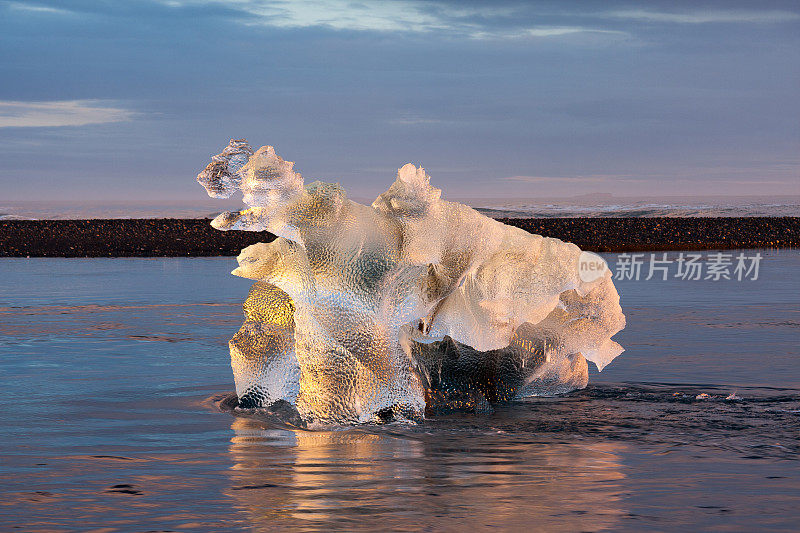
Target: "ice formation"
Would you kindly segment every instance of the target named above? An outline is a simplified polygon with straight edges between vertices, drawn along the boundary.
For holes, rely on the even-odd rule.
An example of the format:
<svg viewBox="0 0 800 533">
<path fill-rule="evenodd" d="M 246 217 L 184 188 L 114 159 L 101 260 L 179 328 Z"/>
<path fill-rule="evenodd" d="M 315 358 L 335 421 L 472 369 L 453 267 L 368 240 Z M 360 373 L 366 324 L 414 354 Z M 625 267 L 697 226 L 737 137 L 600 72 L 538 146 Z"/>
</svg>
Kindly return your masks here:
<svg viewBox="0 0 800 533">
<path fill-rule="evenodd" d="M 294 413 L 305 423 L 353 423 L 422 418 L 425 413 L 450 409 L 487 410 L 492 403 L 539 395 L 557 394 L 587 386 L 589 360 L 601 369 L 624 350 L 610 338 L 626 325 L 609 269 L 590 277 L 579 275 L 580 250 L 576 245 L 537 235 L 495 221 L 462 204 L 442 200 L 424 169 L 408 164 L 399 169 L 394 183 L 369 206 L 350 201 L 341 186 L 317 181 L 305 186 L 302 176 L 269 145 L 254 152 L 245 140 L 233 140 L 196 178 L 212 197 L 228 198 L 240 189 L 248 209 L 220 214 L 211 224 L 219 230 L 269 231 L 278 238 L 242 249 L 234 275 L 256 280 L 244 305 L 245 323 L 229 343 L 237 394 L 243 407 L 280 408 Z"/>
</svg>

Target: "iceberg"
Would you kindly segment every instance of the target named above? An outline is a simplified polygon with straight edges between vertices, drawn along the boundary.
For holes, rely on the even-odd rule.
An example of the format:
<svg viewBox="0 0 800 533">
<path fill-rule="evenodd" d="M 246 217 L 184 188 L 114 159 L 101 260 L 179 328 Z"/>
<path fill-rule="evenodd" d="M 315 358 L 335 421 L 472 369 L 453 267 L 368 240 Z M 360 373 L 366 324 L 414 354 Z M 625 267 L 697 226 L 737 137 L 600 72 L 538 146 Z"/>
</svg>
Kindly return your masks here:
<svg viewBox="0 0 800 533">
<path fill-rule="evenodd" d="M 269 145 L 254 151 L 245 140 L 233 140 L 196 178 L 212 197 L 228 197 L 241 190 L 247 209 L 219 214 L 211 223 L 218 230 L 270 231 L 277 239 L 243 248 L 232 274 L 256 281 L 244 304 L 245 322 L 229 344 L 239 406 L 291 412 L 305 424 L 344 424 L 423 419 L 426 414 L 451 410 L 487 411 L 493 404 L 535 396 L 560 394 L 587 386 L 589 361 L 601 370 L 624 350 L 611 337 L 626 325 L 610 272 L 603 262 L 588 276 L 582 270 L 587 254 L 571 243 L 532 234 L 484 216 L 468 206 L 443 200 L 424 169 L 408 163 L 399 169 L 394 183 L 368 207 L 348 199 L 342 185 L 316 181 L 305 186 L 303 177 Z"/>
</svg>

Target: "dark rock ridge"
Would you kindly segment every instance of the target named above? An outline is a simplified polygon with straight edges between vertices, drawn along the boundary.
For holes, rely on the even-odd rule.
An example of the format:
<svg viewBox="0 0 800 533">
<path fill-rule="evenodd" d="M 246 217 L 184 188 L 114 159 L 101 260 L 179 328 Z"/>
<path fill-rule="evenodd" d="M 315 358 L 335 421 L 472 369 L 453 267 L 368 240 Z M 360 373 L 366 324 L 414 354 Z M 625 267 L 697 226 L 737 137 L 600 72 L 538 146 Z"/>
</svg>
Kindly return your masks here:
<svg viewBox="0 0 800 533">
<path fill-rule="evenodd" d="M 22 220 L 0 221 L 0 257 L 148 257 L 171 256 L 236 256 L 242 248 L 254 243 L 270 241 L 275 237 L 266 232 L 218 231 L 211 227 L 208 219 L 91 219 L 87 220 Z M 498 220 L 534 233 L 575 243 L 582 249 L 599 252 L 800 247 L 800 217 L 671 218 L 524 218 Z"/>
</svg>

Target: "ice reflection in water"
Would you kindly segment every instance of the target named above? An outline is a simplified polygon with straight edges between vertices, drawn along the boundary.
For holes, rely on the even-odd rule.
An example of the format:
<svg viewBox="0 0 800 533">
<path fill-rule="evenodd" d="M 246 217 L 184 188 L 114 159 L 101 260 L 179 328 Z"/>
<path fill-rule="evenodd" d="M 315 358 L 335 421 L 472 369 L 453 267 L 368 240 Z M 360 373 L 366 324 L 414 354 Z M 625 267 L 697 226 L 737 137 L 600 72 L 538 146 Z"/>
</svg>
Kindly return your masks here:
<svg viewBox="0 0 800 533">
<path fill-rule="evenodd" d="M 406 530 L 452 528 L 466 525 L 517 529 L 530 526 L 549 531 L 571 531 L 613 528 L 623 514 L 620 504 L 622 473 L 618 452 L 624 445 L 608 442 L 586 444 L 542 441 L 528 435 L 515 437 L 498 430 L 480 433 L 465 432 L 461 425 L 416 431 L 411 428 L 309 432 L 269 428 L 256 420 L 238 418 L 233 421 L 230 451 L 233 460 L 231 497 L 250 518 L 255 529 L 266 530 L 284 528 L 366 530 Z"/>
</svg>

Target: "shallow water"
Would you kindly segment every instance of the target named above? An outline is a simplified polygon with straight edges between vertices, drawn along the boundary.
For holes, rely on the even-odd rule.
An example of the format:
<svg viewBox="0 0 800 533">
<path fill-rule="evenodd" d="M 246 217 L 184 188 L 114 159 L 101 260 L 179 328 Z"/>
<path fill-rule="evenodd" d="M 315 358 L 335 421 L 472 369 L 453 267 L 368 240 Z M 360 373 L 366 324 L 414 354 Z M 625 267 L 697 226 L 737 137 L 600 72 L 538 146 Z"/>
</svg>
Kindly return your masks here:
<svg viewBox="0 0 800 533">
<path fill-rule="evenodd" d="M 334 431 L 292 431 L 269 420 L 220 412 L 221 400 L 233 389 L 226 343 L 242 322 L 240 306 L 250 283 L 228 275 L 233 259 L 0 259 L 0 380 L 4 393 L 0 402 L 0 530 L 253 530 L 408 529 L 449 530 L 505 528 L 554 531 L 631 530 L 795 530 L 800 512 L 800 372 L 796 367 L 800 329 L 800 251 L 765 251 L 758 281 L 617 281 L 629 326 L 615 338 L 628 349 L 601 374 L 593 372 L 589 388 L 560 398 L 541 398 L 496 409 L 492 415 L 447 415 L 416 426 L 361 427 Z M 724 400 L 733 392 L 742 400 Z"/>
</svg>

